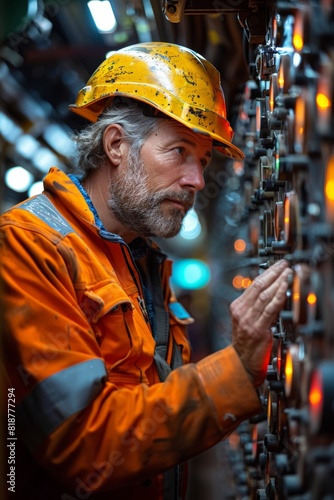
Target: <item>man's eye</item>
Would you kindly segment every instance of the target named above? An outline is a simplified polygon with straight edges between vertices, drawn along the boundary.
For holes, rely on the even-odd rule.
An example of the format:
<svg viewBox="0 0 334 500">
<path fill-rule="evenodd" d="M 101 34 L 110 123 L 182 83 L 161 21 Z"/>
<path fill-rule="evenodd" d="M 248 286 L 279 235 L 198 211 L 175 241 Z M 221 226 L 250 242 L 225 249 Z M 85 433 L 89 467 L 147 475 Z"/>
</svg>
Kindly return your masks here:
<svg viewBox="0 0 334 500">
<path fill-rule="evenodd" d="M 183 155 L 185 151 L 185 148 L 180 146 L 181 147 L 176 147 L 175 150 L 178 154 Z"/>
</svg>

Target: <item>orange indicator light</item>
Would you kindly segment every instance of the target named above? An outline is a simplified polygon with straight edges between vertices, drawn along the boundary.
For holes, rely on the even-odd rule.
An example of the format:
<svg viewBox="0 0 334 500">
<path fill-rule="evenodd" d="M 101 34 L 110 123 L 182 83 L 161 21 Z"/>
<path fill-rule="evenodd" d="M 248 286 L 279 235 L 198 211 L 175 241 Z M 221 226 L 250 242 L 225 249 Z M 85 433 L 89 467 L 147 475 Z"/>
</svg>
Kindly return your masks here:
<svg viewBox="0 0 334 500">
<path fill-rule="evenodd" d="M 293 376 L 293 362 L 292 355 L 290 351 L 288 351 L 286 356 L 284 372 L 285 372 L 285 388 L 286 396 L 290 396 L 292 388 Z"/>
<path fill-rule="evenodd" d="M 308 304 L 312 305 L 316 303 L 317 302 L 317 298 L 315 294 L 311 292 L 311 293 L 308 294 L 307 300 Z"/>
<path fill-rule="evenodd" d="M 245 277 L 241 275 L 238 275 L 233 278 L 232 283 L 233 287 L 237 289 L 244 289 L 249 287 L 251 283 L 252 282 L 250 278 Z"/>
<path fill-rule="evenodd" d="M 248 278 L 244 278 L 242 281 L 242 288 L 246 289 L 247 288 L 249 287 L 252 281 Z"/>
<path fill-rule="evenodd" d="M 322 394 L 319 388 L 313 387 L 312 390 L 309 395 L 309 399 L 310 403 L 313 407 L 317 406 L 321 403 L 322 399 Z"/>
<path fill-rule="evenodd" d="M 303 49 L 304 45 L 304 41 L 305 21 L 305 14 L 303 10 L 300 10 L 296 12 L 294 29 L 293 34 L 293 45 L 296 50 L 296 51 L 300 51 Z"/>
<path fill-rule="evenodd" d="M 319 108 L 323 109 L 327 109 L 331 106 L 331 102 L 329 98 L 326 95 L 322 93 L 318 93 L 316 97 L 316 102 Z"/>
<path fill-rule="evenodd" d="M 245 251 L 246 247 L 246 242 L 242 239 L 237 239 L 234 243 L 234 248 L 236 252 L 241 253 Z"/>
<path fill-rule="evenodd" d="M 242 287 L 242 283 L 243 277 L 239 275 L 238 275 L 234 277 L 232 283 L 234 288 L 241 289 Z"/>
<path fill-rule="evenodd" d="M 319 373 L 315 373 L 313 376 L 310 390 L 309 395 L 309 402 L 313 410 L 317 412 L 320 410 L 320 406 L 322 402 L 323 397 L 322 393 L 322 389 L 321 378 Z"/>
<path fill-rule="evenodd" d="M 302 36 L 298 33 L 295 33 L 293 36 L 293 44 L 295 48 L 297 51 L 301 51 L 303 47 L 303 40 Z"/>
</svg>

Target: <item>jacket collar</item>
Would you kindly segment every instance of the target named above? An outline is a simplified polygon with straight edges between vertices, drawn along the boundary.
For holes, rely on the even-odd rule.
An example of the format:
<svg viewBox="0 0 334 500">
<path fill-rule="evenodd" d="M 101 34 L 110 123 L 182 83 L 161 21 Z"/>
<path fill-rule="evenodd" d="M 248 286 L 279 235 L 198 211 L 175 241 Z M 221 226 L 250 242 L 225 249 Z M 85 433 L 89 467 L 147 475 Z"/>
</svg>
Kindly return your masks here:
<svg viewBox="0 0 334 500">
<path fill-rule="evenodd" d="M 123 239 L 117 234 L 108 232 L 100 219 L 91 199 L 81 183 L 79 176 L 72 174 L 67 175 L 63 171 L 56 167 L 52 167 L 44 180 L 44 190 L 60 200 L 63 206 L 71 215 L 95 229 L 98 233 L 100 237 L 110 241 L 122 243 L 126 245 Z M 139 252 L 138 257 L 145 255 L 150 249 L 165 257 L 161 252 L 158 245 L 149 238 L 144 238 L 138 237 L 129 246 L 132 252 Z"/>
</svg>

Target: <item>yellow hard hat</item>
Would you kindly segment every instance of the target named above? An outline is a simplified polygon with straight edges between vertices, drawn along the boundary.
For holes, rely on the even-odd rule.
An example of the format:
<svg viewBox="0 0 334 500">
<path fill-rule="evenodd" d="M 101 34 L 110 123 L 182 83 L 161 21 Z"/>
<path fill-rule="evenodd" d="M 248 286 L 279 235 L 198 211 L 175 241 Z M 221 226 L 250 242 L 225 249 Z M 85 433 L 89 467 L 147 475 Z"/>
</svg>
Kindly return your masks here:
<svg viewBox="0 0 334 500">
<path fill-rule="evenodd" d="M 146 103 L 195 131 L 210 136 L 213 140 L 213 147 L 219 150 L 229 157 L 236 159 L 243 159 L 244 155 L 241 150 L 232 144 L 233 131 L 226 117 L 226 108 L 224 95 L 220 82 L 220 75 L 216 68 L 199 54 L 186 47 L 164 42 L 147 42 L 126 47 L 112 53 L 95 71 L 84 88 L 80 90 L 75 104 L 69 106 L 71 110 L 81 116 L 93 122 L 97 121 L 99 115 L 110 101 L 110 97 L 123 96 L 139 100 Z"/>
</svg>

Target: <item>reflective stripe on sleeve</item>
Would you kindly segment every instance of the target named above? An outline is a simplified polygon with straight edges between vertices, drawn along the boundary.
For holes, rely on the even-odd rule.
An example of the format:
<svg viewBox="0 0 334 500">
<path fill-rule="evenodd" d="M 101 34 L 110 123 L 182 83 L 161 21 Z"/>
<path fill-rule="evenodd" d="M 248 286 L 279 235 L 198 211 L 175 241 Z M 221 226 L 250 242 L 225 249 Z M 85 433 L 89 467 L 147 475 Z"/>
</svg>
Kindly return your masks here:
<svg viewBox="0 0 334 500">
<path fill-rule="evenodd" d="M 44 194 L 40 194 L 35 197 L 28 200 L 20 205 L 20 208 L 25 210 L 33 214 L 40 219 L 46 223 L 51 227 L 57 231 L 63 236 L 74 232 L 73 228 L 70 225 L 66 220 L 59 212 L 48 198 Z"/>
<path fill-rule="evenodd" d="M 58 372 L 39 383 L 18 405 L 16 409 L 17 424 L 28 447 L 32 450 L 54 430 L 71 416 L 87 407 L 103 389 L 107 376 L 106 368 L 104 362 L 97 357 L 80 363 Z"/>
</svg>

